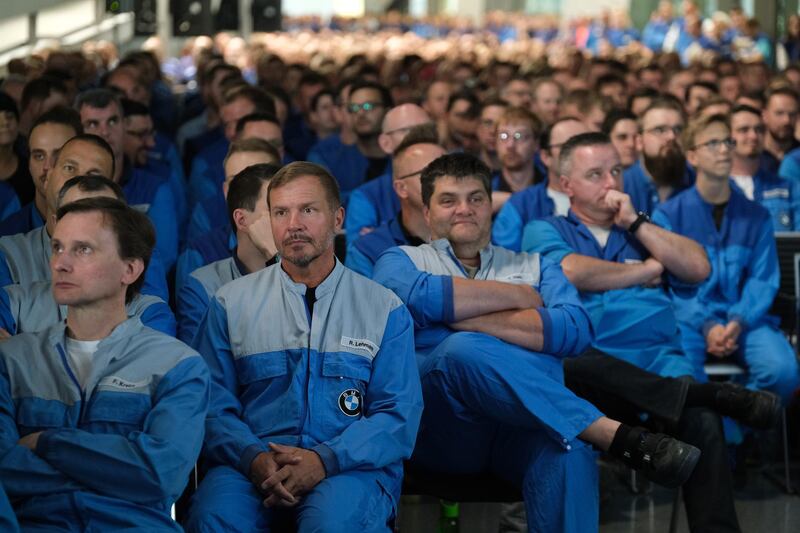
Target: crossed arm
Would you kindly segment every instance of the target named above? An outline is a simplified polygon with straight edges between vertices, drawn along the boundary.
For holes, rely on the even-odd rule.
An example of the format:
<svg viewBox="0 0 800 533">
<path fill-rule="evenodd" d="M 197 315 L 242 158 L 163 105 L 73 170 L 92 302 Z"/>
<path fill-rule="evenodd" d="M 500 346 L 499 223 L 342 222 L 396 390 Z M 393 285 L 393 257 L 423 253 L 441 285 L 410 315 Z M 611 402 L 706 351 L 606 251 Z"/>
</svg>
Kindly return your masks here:
<svg viewBox="0 0 800 533">
<path fill-rule="evenodd" d="M 534 288 L 528 285 L 513 284 L 496 281 L 488 281 L 453 278 L 454 322 L 449 326 L 458 331 L 473 331 L 487 334 L 534 351 L 540 351 L 543 346 L 543 329 L 541 317 L 536 309 L 543 305 L 542 298 Z"/>
</svg>

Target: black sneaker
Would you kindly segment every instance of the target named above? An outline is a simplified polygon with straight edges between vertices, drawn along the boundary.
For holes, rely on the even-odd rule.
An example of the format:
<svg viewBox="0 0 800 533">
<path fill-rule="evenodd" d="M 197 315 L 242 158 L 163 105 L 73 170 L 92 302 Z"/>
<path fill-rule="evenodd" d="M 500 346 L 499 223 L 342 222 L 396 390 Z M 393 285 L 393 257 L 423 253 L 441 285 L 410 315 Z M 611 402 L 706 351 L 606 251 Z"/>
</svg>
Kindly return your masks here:
<svg viewBox="0 0 800 533">
<path fill-rule="evenodd" d="M 728 416 L 744 424 L 756 429 L 768 429 L 776 426 L 781 414 L 781 407 L 779 398 L 771 392 L 750 390 L 740 385 L 732 383 L 722 383 L 716 395 L 717 412 L 722 415 Z"/>
<path fill-rule="evenodd" d="M 668 488 L 677 488 L 687 481 L 700 457 L 701 453 L 699 449 L 691 445 L 661 433 L 653 433 L 643 430 L 637 434 L 632 431 L 631 439 L 623 454 L 623 461 L 650 480 Z"/>
</svg>

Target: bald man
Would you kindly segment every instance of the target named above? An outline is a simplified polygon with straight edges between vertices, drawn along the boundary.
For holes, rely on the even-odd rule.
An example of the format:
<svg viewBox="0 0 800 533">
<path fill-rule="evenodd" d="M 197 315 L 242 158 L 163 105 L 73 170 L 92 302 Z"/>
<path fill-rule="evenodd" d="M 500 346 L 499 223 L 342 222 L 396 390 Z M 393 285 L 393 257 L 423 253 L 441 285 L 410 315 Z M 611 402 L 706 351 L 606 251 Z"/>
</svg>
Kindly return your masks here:
<svg viewBox="0 0 800 533">
<path fill-rule="evenodd" d="M 358 187 L 351 195 L 344 224 L 348 243 L 353 243 L 361 235 L 368 233 L 381 224 L 395 217 L 400 209 L 400 204 L 392 183 L 392 166 L 389 166 L 386 173 Z M 407 135 L 414 127 L 432 122 L 431 118 L 423 108 L 414 104 L 400 104 L 387 112 L 382 123 L 382 132 L 378 139 L 380 147 L 387 155 L 391 156 Z"/>
</svg>

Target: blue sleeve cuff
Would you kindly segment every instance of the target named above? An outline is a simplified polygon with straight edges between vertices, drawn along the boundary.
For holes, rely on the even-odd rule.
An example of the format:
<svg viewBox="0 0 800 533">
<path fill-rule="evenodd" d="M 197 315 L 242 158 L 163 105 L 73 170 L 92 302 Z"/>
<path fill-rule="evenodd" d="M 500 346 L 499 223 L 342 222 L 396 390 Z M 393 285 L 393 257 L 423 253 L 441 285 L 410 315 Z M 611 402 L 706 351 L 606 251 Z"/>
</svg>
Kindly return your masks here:
<svg viewBox="0 0 800 533">
<path fill-rule="evenodd" d="M 442 321 L 448 324 L 455 321 L 454 314 L 454 300 L 453 279 L 449 276 L 441 276 L 442 284 L 442 298 L 443 302 L 442 317 Z"/>
<path fill-rule="evenodd" d="M 714 320 L 707 320 L 703 325 L 702 329 L 702 333 L 704 338 L 707 337 L 709 331 L 715 326 L 720 324 L 718 321 Z"/>
<path fill-rule="evenodd" d="M 263 452 L 267 452 L 266 448 L 262 445 L 252 445 L 247 447 L 243 453 L 242 453 L 238 467 L 241 473 L 243 473 L 245 477 L 249 479 L 251 463 L 256 457 L 258 455 Z"/>
<path fill-rule="evenodd" d="M 743 330 L 747 329 L 747 322 L 744 317 L 740 314 L 732 314 L 728 315 L 728 321 L 731 322 L 735 321 L 739 323 L 742 329 Z"/>
<path fill-rule="evenodd" d="M 325 444 L 320 444 L 310 449 L 318 454 L 324 466 L 328 477 L 338 474 L 340 470 L 339 461 L 333 450 Z"/>
<path fill-rule="evenodd" d="M 553 323 L 549 311 L 543 307 L 536 308 L 542 320 L 542 329 L 543 341 L 542 352 L 545 353 L 551 354 L 555 352 L 555 348 L 553 345 L 553 341 L 555 337 L 553 330 Z"/>
</svg>

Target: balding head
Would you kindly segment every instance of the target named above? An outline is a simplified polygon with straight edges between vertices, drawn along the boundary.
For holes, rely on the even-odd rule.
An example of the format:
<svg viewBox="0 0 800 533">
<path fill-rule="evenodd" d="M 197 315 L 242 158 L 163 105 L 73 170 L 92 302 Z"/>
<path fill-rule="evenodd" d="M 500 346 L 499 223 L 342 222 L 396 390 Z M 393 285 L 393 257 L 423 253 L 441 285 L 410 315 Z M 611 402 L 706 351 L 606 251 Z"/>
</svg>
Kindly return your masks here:
<svg viewBox="0 0 800 533">
<path fill-rule="evenodd" d="M 411 129 L 419 125 L 432 122 L 427 112 L 417 105 L 408 103 L 399 105 L 389 110 L 384 117 L 382 125 L 382 132 L 379 137 L 378 141 L 380 146 L 384 152 L 391 155 L 400 144 Z"/>
</svg>

